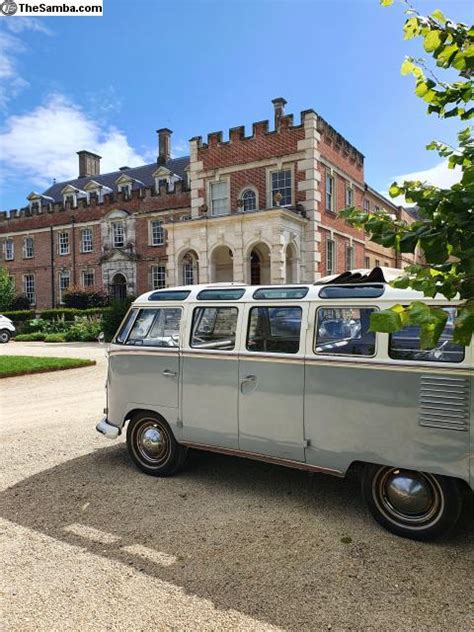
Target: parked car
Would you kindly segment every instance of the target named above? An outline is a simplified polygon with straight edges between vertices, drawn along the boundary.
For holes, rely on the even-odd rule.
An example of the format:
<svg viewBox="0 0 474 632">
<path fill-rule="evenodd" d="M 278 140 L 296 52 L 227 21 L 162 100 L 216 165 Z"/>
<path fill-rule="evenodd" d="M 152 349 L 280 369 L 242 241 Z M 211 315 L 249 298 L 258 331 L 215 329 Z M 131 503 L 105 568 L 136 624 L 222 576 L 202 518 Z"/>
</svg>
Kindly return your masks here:
<svg viewBox="0 0 474 632">
<path fill-rule="evenodd" d="M 9 342 L 10 338 L 14 335 L 16 330 L 15 327 L 10 319 L 0 314 L 0 343 L 5 343 Z"/>
</svg>

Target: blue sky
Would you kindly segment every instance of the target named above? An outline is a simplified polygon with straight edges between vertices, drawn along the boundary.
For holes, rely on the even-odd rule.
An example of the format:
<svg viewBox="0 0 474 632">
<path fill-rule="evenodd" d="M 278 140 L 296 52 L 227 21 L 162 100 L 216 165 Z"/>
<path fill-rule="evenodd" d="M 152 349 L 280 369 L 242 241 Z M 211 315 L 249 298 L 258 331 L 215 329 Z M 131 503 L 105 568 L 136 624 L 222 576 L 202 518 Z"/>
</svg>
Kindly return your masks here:
<svg viewBox="0 0 474 632">
<path fill-rule="evenodd" d="M 440 183 L 449 178 L 439 156 L 423 148 L 433 137 L 453 142 L 458 123 L 426 116 L 423 103 L 413 95 L 413 79 L 400 76 L 400 65 L 405 54 L 421 55 L 420 43 L 402 40 L 403 10 L 401 5 L 383 9 L 376 0 L 172 0 L 104 0 L 104 17 L 0 18 L 0 209 L 24 206 L 26 194 L 77 174 L 77 150 L 88 149 L 103 155 L 103 172 L 151 161 L 156 157 L 156 128 L 169 126 L 173 131 L 173 154 L 185 155 L 189 137 L 244 124 L 272 117 L 271 99 L 280 95 L 288 100 L 287 110 L 298 117 L 302 109 L 314 108 L 366 156 L 366 181 L 383 191 L 395 176 L 427 171 L 426 177 Z M 469 0 L 413 0 L 421 13 L 439 8 L 456 21 L 473 22 L 474 6 Z"/>
</svg>

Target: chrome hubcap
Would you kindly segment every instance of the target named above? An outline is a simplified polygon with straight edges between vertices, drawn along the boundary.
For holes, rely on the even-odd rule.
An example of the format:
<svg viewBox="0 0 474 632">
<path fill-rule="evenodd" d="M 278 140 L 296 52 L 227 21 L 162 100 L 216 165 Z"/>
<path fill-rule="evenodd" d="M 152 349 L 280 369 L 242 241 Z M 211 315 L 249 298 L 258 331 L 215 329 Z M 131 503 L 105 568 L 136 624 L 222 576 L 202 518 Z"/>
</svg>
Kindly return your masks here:
<svg viewBox="0 0 474 632">
<path fill-rule="evenodd" d="M 168 438 L 164 431 L 156 424 L 146 423 L 138 430 L 137 443 L 137 447 L 142 457 L 146 460 L 158 463 L 166 457 L 168 451 L 169 443 Z"/>
<path fill-rule="evenodd" d="M 6 342 L 8 339 L 8 334 L 5 333 L 1 333 L 0 335 L 0 339 L 2 342 Z"/>
<path fill-rule="evenodd" d="M 399 523 L 414 526 L 425 526 L 438 518 L 443 502 L 441 491 L 435 478 L 427 474 L 415 471 L 390 468 L 385 468 L 380 470 L 374 481 L 374 496 L 379 507 L 387 517 Z"/>
</svg>

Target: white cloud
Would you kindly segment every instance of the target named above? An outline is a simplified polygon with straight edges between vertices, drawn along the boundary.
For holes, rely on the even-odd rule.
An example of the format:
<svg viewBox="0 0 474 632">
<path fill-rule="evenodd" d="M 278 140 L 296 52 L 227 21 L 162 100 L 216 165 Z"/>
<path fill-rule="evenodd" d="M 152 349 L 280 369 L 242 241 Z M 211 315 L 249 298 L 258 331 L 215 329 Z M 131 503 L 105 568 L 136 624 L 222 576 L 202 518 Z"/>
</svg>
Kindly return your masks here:
<svg viewBox="0 0 474 632">
<path fill-rule="evenodd" d="M 23 177 L 39 188 L 46 188 L 54 178 L 58 181 L 74 178 L 78 176 L 78 159 L 76 154 L 78 150 L 86 149 L 102 155 L 101 172 L 116 171 L 121 165 L 136 166 L 144 163 L 144 159 L 130 145 L 124 133 L 113 127 L 101 128 L 97 122 L 76 105 L 60 94 L 53 94 L 47 98 L 46 102 L 26 114 L 9 116 L 0 137 L 0 153 L 2 162 L 1 169 L 3 173 Z"/>
<path fill-rule="evenodd" d="M 462 174 L 460 168 L 448 169 L 448 160 L 445 160 L 431 168 L 421 171 L 408 173 L 396 176 L 391 180 L 389 184 L 393 182 L 402 183 L 405 181 L 420 181 L 424 183 L 436 186 L 440 188 L 449 188 L 461 179 Z M 388 192 L 382 193 L 397 205 L 407 205 L 404 200 L 403 196 L 399 196 L 395 198 L 390 198 Z"/>
<path fill-rule="evenodd" d="M 52 33 L 40 22 L 31 18 L 20 18 L 22 19 L 2 20 L 2 24 L 6 24 L 6 28 L 0 31 L 0 108 L 4 109 L 10 100 L 16 96 L 24 89 L 30 85 L 21 75 L 18 60 L 18 56 L 27 50 L 23 42 L 16 34 L 27 30 L 31 31 L 35 31 L 50 35 Z"/>
</svg>

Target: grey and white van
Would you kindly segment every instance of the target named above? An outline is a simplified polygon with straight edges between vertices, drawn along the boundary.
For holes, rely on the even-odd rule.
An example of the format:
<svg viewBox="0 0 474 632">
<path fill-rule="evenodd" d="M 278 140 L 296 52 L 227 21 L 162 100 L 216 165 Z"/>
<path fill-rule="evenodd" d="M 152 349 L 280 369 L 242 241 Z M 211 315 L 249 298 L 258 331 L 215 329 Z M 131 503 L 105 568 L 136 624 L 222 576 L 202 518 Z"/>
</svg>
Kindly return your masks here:
<svg viewBox="0 0 474 632">
<path fill-rule="evenodd" d="M 109 348 L 106 417 L 96 425 L 99 432 L 114 439 L 127 427 L 127 446 L 132 459 L 147 474 L 168 477 L 184 465 L 188 448 L 220 452 L 343 477 L 355 469 L 361 476 L 363 494 L 373 516 L 382 526 L 399 535 L 421 540 L 436 537 L 456 524 L 465 498 L 474 489 L 473 378 L 473 349 L 452 343 L 452 319 L 457 303 L 443 298 L 425 299 L 447 310 L 450 317 L 435 350 L 421 350 L 418 328 L 410 327 L 391 335 L 369 331 L 369 322 L 372 312 L 423 298 L 418 292 L 394 289 L 385 280 L 391 273 L 377 269 L 328 278 L 313 285 L 275 286 L 249 286 L 233 284 L 193 285 L 149 292 L 136 299 Z"/>
<path fill-rule="evenodd" d="M 0 343 L 3 344 L 8 343 L 13 335 L 14 335 L 16 331 L 15 327 L 13 323 L 9 318 L 5 316 L 0 314 Z"/>
</svg>

